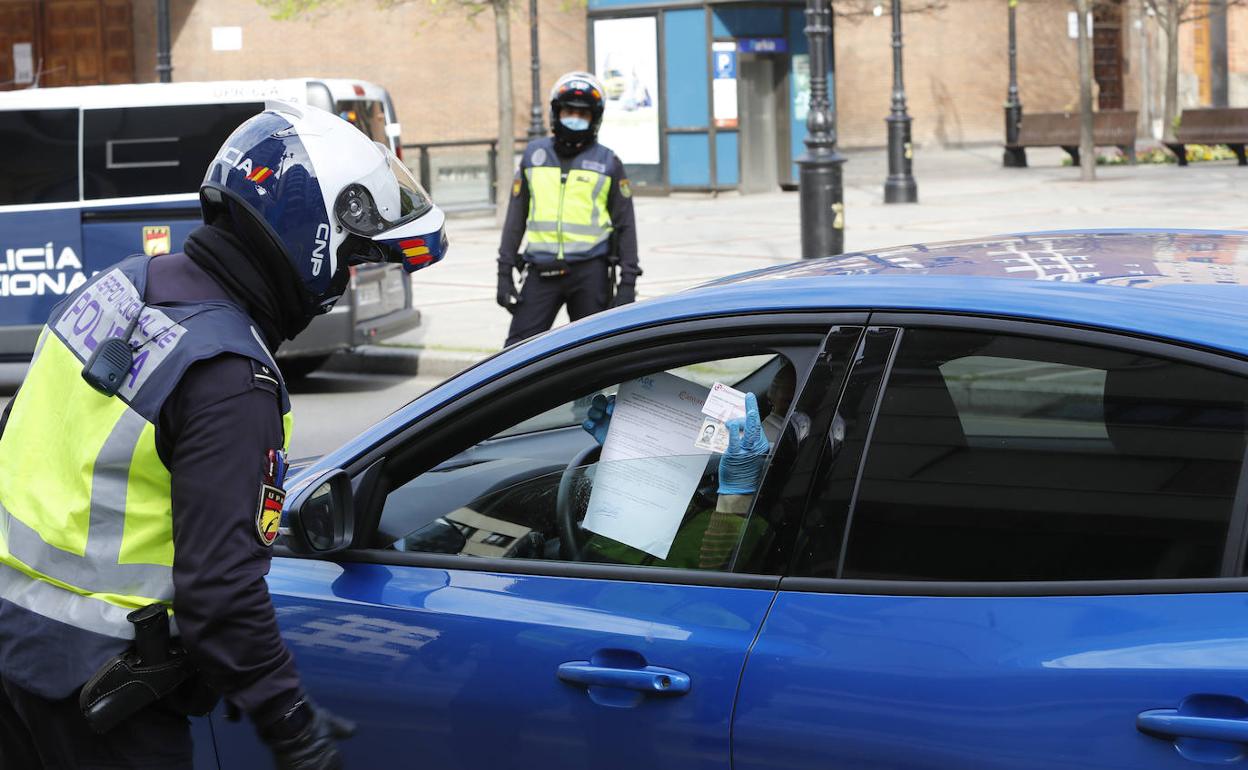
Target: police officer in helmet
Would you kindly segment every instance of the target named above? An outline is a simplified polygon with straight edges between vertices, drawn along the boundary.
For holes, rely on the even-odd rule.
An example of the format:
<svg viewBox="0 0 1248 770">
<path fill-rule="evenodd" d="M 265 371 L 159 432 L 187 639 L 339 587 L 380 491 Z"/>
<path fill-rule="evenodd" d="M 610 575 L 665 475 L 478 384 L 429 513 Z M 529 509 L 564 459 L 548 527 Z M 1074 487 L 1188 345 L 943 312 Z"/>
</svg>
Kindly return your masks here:
<svg viewBox="0 0 1248 770">
<path fill-rule="evenodd" d="M 439 260 L 445 251 L 444 218 L 391 152 L 334 115 L 312 108 L 274 104 L 233 131 L 209 169 L 200 193 L 204 224 L 189 235 L 182 254 L 131 257 L 99 273 L 55 308 L 42 332 L 26 379 L 0 419 L 0 700 L 0 768 L 192 767 L 188 715 L 208 713 L 221 695 L 250 718 L 279 768 L 340 768 L 337 742 L 354 728 L 311 701 L 279 632 L 265 580 L 279 521 L 290 429 L 289 398 L 272 354 L 343 295 L 352 263 L 386 261 L 414 270 Z"/>
<path fill-rule="evenodd" d="M 559 78 L 551 92 L 551 118 L 553 135 L 528 144 L 512 189 L 499 252 L 497 303 L 512 314 L 507 346 L 549 329 L 562 305 L 566 304 L 570 320 L 634 301 L 636 280 L 640 274 L 631 189 L 620 160 L 613 152 L 596 141 L 605 106 L 605 90 L 592 74 L 574 71 Z M 517 291 L 514 270 L 525 274 L 523 288 Z M 527 235 L 527 250 L 520 254 L 521 239 Z M 613 281 L 618 268 L 618 284 Z"/>
</svg>

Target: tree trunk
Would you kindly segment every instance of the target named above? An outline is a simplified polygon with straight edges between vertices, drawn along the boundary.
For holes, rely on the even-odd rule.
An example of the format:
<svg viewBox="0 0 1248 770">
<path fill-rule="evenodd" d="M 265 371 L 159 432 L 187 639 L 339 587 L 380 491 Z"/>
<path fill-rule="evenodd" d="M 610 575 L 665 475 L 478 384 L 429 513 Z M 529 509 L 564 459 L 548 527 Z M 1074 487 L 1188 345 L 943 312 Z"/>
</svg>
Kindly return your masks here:
<svg viewBox="0 0 1248 770">
<path fill-rule="evenodd" d="M 1080 108 L 1080 142 L 1079 146 L 1081 179 L 1085 181 L 1095 180 L 1096 158 L 1093 134 L 1092 83 L 1092 67 L 1091 44 L 1087 22 L 1087 18 L 1090 12 L 1090 0 L 1076 0 L 1078 37 L 1079 100 Z"/>
<path fill-rule="evenodd" d="M 1180 7 L 1177 0 L 1166 0 L 1167 9 L 1162 21 L 1166 39 L 1166 71 L 1163 116 L 1163 140 L 1168 141 L 1175 141 L 1175 120 L 1178 115 L 1179 20 Z"/>
<path fill-rule="evenodd" d="M 511 53 L 509 0 L 491 0 L 493 6 L 496 32 L 497 66 L 498 83 L 497 87 L 498 109 L 498 146 L 495 184 L 496 222 L 501 226 L 505 218 L 507 201 L 513 178 L 515 158 L 512 62 Z"/>
</svg>

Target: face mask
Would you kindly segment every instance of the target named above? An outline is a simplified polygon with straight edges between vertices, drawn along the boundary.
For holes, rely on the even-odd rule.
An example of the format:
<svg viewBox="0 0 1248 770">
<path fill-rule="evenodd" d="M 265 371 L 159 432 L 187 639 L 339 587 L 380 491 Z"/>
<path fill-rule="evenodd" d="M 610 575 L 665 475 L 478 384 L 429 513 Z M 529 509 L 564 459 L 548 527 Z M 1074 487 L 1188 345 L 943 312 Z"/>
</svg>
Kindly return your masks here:
<svg viewBox="0 0 1248 770">
<path fill-rule="evenodd" d="M 575 117 L 561 117 L 560 122 L 564 127 L 572 131 L 583 131 L 589 129 L 589 120 L 585 118 Z"/>
</svg>

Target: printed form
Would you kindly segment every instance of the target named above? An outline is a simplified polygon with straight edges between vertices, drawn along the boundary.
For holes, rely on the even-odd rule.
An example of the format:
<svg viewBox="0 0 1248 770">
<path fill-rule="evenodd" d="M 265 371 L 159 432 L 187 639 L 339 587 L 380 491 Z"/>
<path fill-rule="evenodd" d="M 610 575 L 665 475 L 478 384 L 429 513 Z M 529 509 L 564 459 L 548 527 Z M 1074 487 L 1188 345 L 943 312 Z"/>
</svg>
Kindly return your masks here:
<svg viewBox="0 0 1248 770">
<path fill-rule="evenodd" d="M 709 389 L 664 372 L 623 383 L 617 395 L 608 433 L 595 474 L 592 492 L 582 527 L 660 558 L 666 558 L 688 505 L 704 473 L 710 451 L 693 446 L 703 422 L 702 408 Z"/>
</svg>

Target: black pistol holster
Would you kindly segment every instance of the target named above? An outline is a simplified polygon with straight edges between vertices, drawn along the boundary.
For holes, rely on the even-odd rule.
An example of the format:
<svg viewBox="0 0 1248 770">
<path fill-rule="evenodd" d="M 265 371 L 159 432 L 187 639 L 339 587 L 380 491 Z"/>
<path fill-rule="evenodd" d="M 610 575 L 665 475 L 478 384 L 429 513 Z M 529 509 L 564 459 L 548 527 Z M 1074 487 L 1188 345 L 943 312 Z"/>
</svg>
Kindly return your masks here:
<svg viewBox="0 0 1248 770">
<path fill-rule="evenodd" d="M 219 698 L 202 684 L 185 651 L 179 646 L 171 644 L 168 613 L 164 605 L 156 603 L 132 612 L 126 617 L 135 627 L 134 647 L 108 661 L 82 688 L 79 698 L 79 705 L 90 727 L 97 733 L 103 734 L 148 706 L 163 699 L 172 710 L 191 716 L 201 716 L 210 712 Z"/>
</svg>

